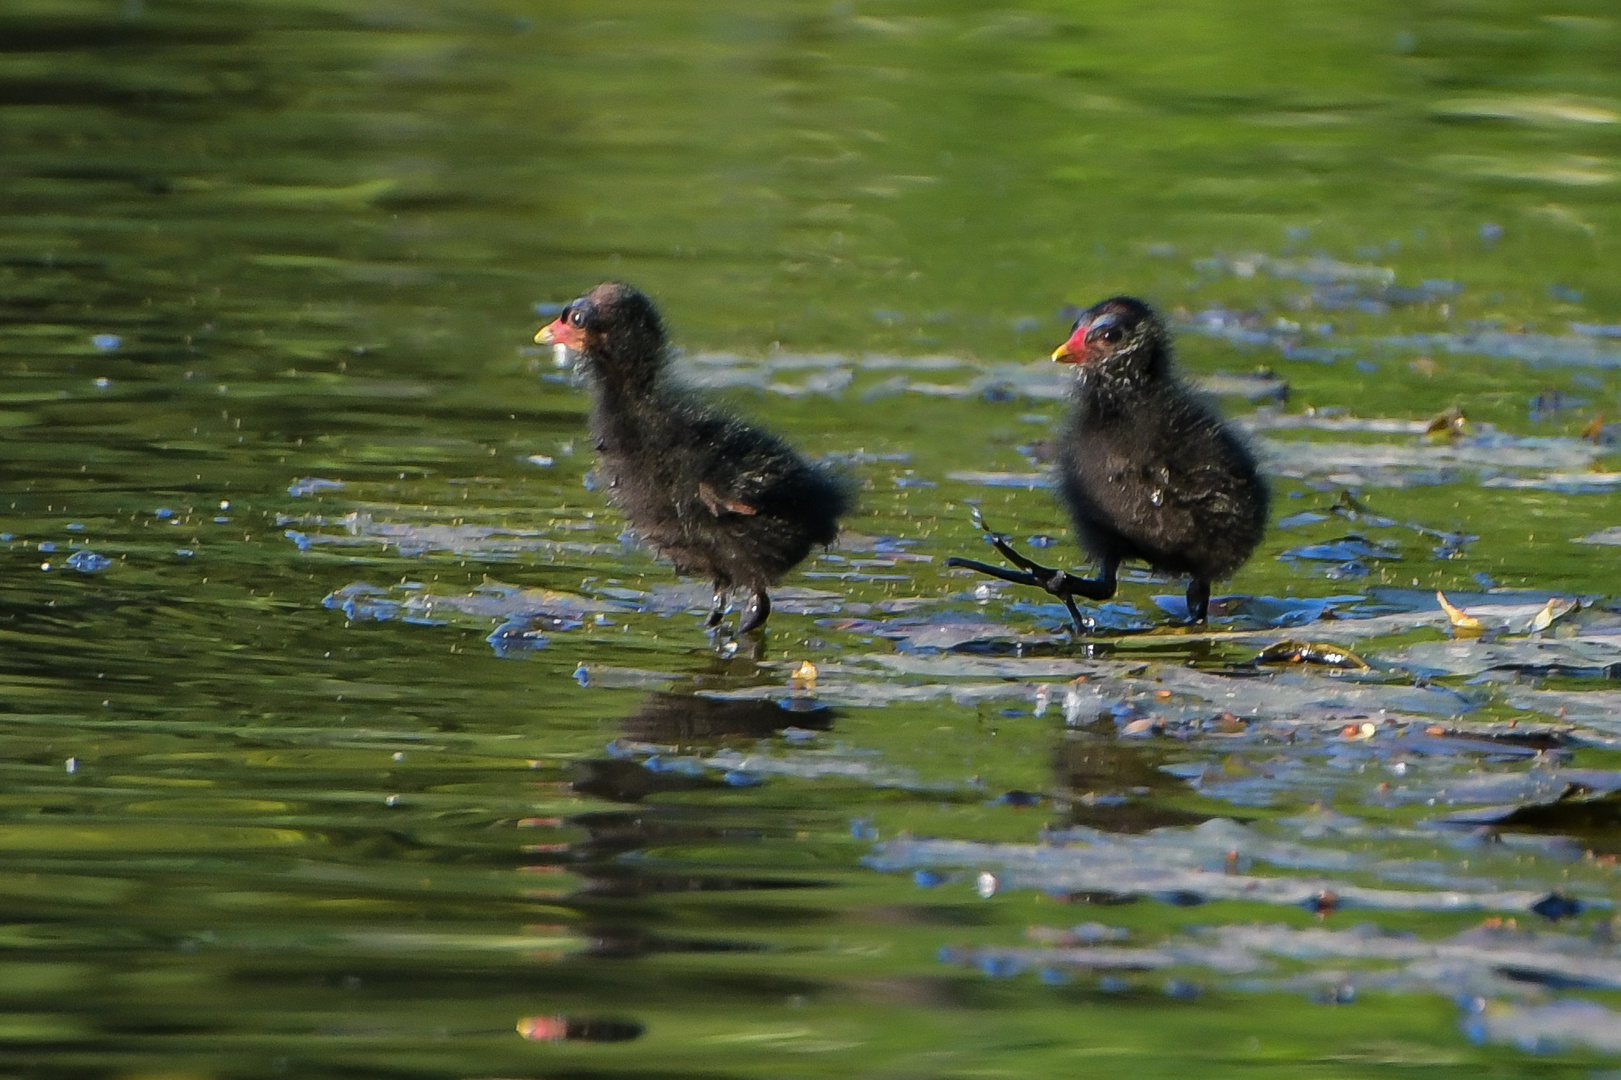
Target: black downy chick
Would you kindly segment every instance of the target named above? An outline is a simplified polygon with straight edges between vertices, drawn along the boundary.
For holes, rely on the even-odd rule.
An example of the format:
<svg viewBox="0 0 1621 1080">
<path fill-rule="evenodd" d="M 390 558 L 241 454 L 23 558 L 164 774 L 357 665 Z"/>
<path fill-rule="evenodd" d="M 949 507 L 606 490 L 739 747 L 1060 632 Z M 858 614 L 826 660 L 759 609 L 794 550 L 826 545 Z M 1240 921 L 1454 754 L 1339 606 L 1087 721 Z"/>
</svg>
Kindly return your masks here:
<svg viewBox="0 0 1621 1080">
<path fill-rule="evenodd" d="M 715 586 L 715 601 L 706 625 L 719 625 L 731 588 L 751 590 L 737 627 L 740 635 L 763 625 L 771 611 L 767 589 L 806 557 L 813 546 L 831 544 L 838 534 L 838 518 L 850 508 L 850 494 L 840 479 L 809 463 L 777 436 L 721 413 L 661 377 L 668 359 L 663 323 L 649 297 L 626 285 L 609 281 L 574 302 L 536 336 L 537 343 L 566 345 L 581 355 L 593 396 L 590 430 L 610 500 L 621 508 L 637 533 L 682 573 L 707 577 Z"/>
<path fill-rule="evenodd" d="M 1269 495 L 1252 453 L 1208 401 L 1185 384 L 1173 370 L 1169 334 L 1153 310 L 1137 299 L 1116 296 L 1081 313 L 1068 340 L 1053 353 L 1053 360 L 1079 365 L 1072 405 L 1058 450 L 1056 472 L 1057 490 L 1075 525 L 1079 542 L 1100 565 L 1096 579 L 1084 579 L 1033 563 L 993 533 L 992 543 L 1021 570 L 1016 572 L 957 557 L 947 562 L 1020 584 L 1036 585 L 1065 601 L 1080 633 L 1083 621 L 1073 597 L 1106 600 L 1115 594 L 1118 565 L 1132 559 L 1169 574 L 1192 577 L 1186 593 L 1190 622 L 1207 621 L 1211 583 L 1236 571 L 1249 557 L 1265 531 Z"/>
</svg>

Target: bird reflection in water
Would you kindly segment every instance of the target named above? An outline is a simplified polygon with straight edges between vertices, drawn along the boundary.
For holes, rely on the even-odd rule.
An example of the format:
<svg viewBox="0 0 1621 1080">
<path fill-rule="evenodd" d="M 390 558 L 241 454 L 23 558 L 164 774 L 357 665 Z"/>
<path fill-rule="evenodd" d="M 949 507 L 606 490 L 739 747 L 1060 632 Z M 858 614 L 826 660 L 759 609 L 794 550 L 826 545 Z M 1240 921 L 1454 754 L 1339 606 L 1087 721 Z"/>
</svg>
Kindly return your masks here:
<svg viewBox="0 0 1621 1080">
<path fill-rule="evenodd" d="M 623 804 L 625 808 L 589 811 L 569 817 L 562 824 L 586 835 L 553 851 L 550 869 L 563 871 L 578 881 L 578 888 L 550 902 L 574 908 L 583 922 L 584 956 L 600 959 L 627 959 L 655 953 L 753 951 L 763 947 L 755 943 L 711 938 L 676 937 L 625 922 L 623 901 L 681 893 L 797 890 L 820 887 L 822 882 L 803 878 L 742 875 L 644 853 L 771 839 L 778 827 L 764 824 L 753 805 L 690 798 L 694 794 L 733 792 L 737 789 L 707 770 L 663 771 L 629 759 L 602 757 L 579 762 L 570 788 L 577 796 Z M 837 711 L 805 696 L 783 700 L 738 700 L 658 692 L 650 695 L 619 724 L 621 739 L 688 755 L 702 755 L 732 743 L 752 744 L 790 730 L 831 731 Z M 680 794 L 689 798 L 665 800 L 661 797 Z"/>
<path fill-rule="evenodd" d="M 649 695 L 638 710 L 621 721 L 621 736 L 632 741 L 691 751 L 735 740 L 753 741 L 777 735 L 790 728 L 815 731 L 830 731 L 836 711 L 812 699 L 797 697 L 786 700 L 728 699 L 658 692 Z M 578 794 L 620 803 L 638 803 L 646 796 L 670 792 L 725 788 L 726 783 L 709 775 L 660 771 L 646 767 L 641 762 L 614 757 L 581 761 L 572 788 Z"/>
<path fill-rule="evenodd" d="M 1062 841 L 1070 829 L 1120 834 L 1142 834 L 1158 828 L 1199 825 L 1211 815 L 1189 813 L 1169 804 L 1186 790 L 1183 782 L 1162 770 L 1172 757 L 1171 752 L 1151 742 L 1119 739 L 1112 715 L 1104 713 L 1069 725 L 1054 754 L 1053 819 L 1046 834 L 1049 841 Z M 1139 900 L 1139 894 L 1095 890 L 1073 892 L 1061 898 L 1069 902 L 1099 905 L 1127 904 Z M 1203 902 L 1203 898 L 1189 895 L 1182 902 Z"/>
</svg>

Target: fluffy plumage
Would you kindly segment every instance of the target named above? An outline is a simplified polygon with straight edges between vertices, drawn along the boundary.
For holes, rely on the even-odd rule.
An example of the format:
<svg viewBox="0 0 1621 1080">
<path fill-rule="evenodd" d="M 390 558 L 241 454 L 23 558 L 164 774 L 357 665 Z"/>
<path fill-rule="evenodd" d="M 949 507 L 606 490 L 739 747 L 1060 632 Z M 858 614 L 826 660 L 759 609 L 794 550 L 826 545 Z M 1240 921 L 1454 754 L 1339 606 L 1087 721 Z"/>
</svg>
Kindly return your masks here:
<svg viewBox="0 0 1621 1080">
<path fill-rule="evenodd" d="M 1054 354 L 1052 359 L 1079 365 L 1072 405 L 1057 451 L 1057 493 L 1075 524 L 1079 542 L 1101 566 L 1097 579 L 1083 579 L 1031 563 L 998 538 L 996 546 L 1022 569 L 1016 574 L 963 559 L 950 561 L 1009 580 L 1037 585 L 1066 600 L 1080 625 L 1072 596 L 1106 600 L 1115 593 L 1117 568 L 1123 560 L 1140 561 L 1159 571 L 1192 578 L 1186 597 L 1193 621 L 1207 618 L 1210 583 L 1236 571 L 1248 558 L 1264 533 L 1269 495 L 1250 450 L 1207 400 L 1178 378 L 1172 364 L 1169 334 L 1155 313 L 1138 299 L 1117 296 L 1082 312 L 1069 339 Z"/>
<path fill-rule="evenodd" d="M 536 340 L 567 345 L 579 352 L 594 397 L 590 428 L 610 500 L 622 509 L 635 531 L 682 572 L 709 578 L 717 591 L 709 625 L 719 623 L 728 591 L 737 586 L 751 591 L 738 627 L 741 634 L 762 624 L 771 611 L 767 589 L 807 556 L 813 546 L 831 544 L 851 500 L 846 486 L 836 477 L 808 462 L 776 435 L 727 415 L 662 377 L 668 358 L 662 322 L 650 299 L 630 286 L 611 282 L 600 285 L 572 304 Z"/>
</svg>

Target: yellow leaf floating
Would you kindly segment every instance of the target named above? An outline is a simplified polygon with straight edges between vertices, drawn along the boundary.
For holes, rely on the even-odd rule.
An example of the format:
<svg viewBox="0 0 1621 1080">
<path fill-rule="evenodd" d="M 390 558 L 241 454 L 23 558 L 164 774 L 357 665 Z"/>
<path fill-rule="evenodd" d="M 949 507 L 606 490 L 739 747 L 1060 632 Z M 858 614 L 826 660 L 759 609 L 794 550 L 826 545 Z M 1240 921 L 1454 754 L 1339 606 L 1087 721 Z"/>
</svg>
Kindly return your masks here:
<svg viewBox="0 0 1621 1080">
<path fill-rule="evenodd" d="M 1556 621 L 1579 608 L 1579 602 L 1572 598 L 1549 598 L 1545 605 L 1532 619 L 1528 628 L 1530 632 L 1540 632 L 1546 630 Z"/>
<path fill-rule="evenodd" d="M 1441 606 L 1448 616 L 1451 625 L 1460 635 L 1477 634 L 1481 633 L 1484 628 L 1479 620 L 1449 602 L 1443 593 L 1438 591 L 1436 595 Z"/>
<path fill-rule="evenodd" d="M 793 687 L 814 691 L 818 674 L 817 669 L 813 663 L 805 659 L 790 675 L 790 682 Z"/>
</svg>

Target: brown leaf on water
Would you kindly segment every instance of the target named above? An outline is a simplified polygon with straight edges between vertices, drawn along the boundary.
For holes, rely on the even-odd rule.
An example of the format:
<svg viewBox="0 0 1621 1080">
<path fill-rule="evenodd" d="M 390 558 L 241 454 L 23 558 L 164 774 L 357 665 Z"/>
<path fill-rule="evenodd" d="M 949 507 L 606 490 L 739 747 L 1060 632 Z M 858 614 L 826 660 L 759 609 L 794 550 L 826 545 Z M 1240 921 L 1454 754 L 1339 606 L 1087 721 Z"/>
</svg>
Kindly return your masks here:
<svg viewBox="0 0 1621 1080">
<path fill-rule="evenodd" d="M 1368 671 L 1371 667 L 1365 660 L 1341 646 L 1327 643 L 1319 643 L 1284 640 L 1268 646 L 1255 658 L 1254 663 L 1259 665 L 1300 663 L 1313 664 L 1349 670 Z"/>
<path fill-rule="evenodd" d="M 1460 437 L 1464 432 L 1468 420 L 1458 407 L 1450 407 L 1431 418 L 1424 432 L 1425 438 L 1435 440 L 1450 440 Z"/>
</svg>

